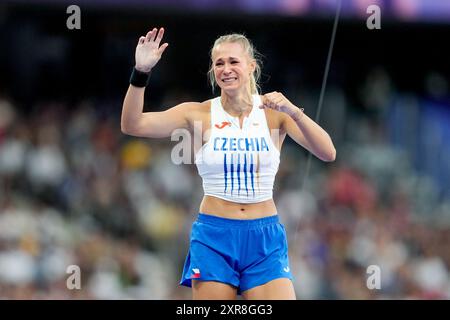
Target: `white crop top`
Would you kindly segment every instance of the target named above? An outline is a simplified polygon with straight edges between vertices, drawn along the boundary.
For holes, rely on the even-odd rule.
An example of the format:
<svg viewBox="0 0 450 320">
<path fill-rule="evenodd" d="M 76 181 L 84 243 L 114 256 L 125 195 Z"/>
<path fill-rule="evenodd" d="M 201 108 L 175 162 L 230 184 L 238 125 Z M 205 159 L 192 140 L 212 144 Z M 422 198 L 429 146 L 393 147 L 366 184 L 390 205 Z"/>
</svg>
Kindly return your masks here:
<svg viewBox="0 0 450 320">
<path fill-rule="evenodd" d="M 248 117 L 244 118 L 242 130 L 239 126 L 239 117 L 233 117 L 224 110 L 221 103 L 220 96 L 211 100 L 211 134 L 209 139 L 195 155 L 195 161 L 199 173 L 203 181 L 204 194 L 239 203 L 255 203 L 264 201 L 272 198 L 274 181 L 280 162 L 280 152 L 274 144 L 270 134 L 264 110 L 259 108 L 262 99 L 256 93 L 253 97 L 253 107 Z"/>
</svg>

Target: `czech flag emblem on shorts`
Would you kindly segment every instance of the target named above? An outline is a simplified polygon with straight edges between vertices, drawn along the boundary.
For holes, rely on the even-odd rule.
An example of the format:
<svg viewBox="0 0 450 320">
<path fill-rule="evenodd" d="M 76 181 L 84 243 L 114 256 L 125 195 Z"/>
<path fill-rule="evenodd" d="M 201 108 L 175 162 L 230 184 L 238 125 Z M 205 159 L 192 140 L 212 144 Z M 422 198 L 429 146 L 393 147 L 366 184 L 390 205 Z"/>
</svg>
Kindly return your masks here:
<svg viewBox="0 0 450 320">
<path fill-rule="evenodd" d="M 191 278 L 200 278 L 200 270 L 198 268 L 194 268 L 193 270 L 192 268 L 193 274 Z"/>
</svg>

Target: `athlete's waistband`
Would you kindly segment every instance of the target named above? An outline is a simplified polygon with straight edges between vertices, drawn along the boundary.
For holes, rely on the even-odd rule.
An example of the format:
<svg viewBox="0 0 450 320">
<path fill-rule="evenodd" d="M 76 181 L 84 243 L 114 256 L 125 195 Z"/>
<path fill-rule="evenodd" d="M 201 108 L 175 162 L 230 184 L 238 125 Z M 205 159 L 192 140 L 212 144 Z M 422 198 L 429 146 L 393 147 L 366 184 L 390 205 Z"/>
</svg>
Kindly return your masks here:
<svg viewBox="0 0 450 320">
<path fill-rule="evenodd" d="M 205 223 L 213 225 L 225 227 L 242 228 L 248 228 L 262 226 L 279 223 L 279 219 L 278 214 L 266 217 L 255 219 L 234 219 L 226 218 L 215 216 L 209 214 L 199 213 L 197 220 L 197 222 Z"/>
</svg>

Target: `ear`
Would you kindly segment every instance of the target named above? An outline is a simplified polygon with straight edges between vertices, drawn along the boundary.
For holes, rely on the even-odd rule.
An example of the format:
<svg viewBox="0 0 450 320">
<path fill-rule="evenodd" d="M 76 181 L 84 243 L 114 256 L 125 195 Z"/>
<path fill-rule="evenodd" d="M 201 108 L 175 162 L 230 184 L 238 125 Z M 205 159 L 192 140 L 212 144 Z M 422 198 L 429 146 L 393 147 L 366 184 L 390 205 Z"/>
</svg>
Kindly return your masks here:
<svg viewBox="0 0 450 320">
<path fill-rule="evenodd" d="M 256 61 L 255 59 L 251 59 L 249 63 L 250 69 L 251 69 L 251 73 L 253 74 L 256 68 Z"/>
</svg>

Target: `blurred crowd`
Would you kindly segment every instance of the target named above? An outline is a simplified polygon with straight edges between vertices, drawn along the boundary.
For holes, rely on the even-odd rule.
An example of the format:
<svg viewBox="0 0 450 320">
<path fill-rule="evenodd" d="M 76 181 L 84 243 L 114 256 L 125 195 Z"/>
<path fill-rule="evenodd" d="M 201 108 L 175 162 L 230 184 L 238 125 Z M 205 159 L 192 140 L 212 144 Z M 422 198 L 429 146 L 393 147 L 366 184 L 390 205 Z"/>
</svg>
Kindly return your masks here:
<svg viewBox="0 0 450 320">
<path fill-rule="evenodd" d="M 120 100 L 106 106 L 94 99 L 80 102 L 73 106 L 54 101 L 38 101 L 29 114 L 22 114 L 9 98 L 0 97 L 0 299 L 190 299 L 190 289 L 178 286 L 187 250 L 191 225 L 196 216 L 202 196 L 201 180 L 194 165 L 174 165 L 171 160 L 171 149 L 175 143 L 169 140 L 143 139 L 123 135 L 120 130 Z M 290 260 L 298 299 L 450 299 L 450 200 L 446 197 L 433 197 L 435 180 L 416 171 L 409 153 L 392 145 L 387 134 L 388 124 L 384 115 L 394 94 L 389 89 L 389 82 L 375 71 L 366 88 L 369 92 L 376 90 L 379 94 L 362 102 L 367 110 L 378 109 L 377 115 L 352 111 L 344 90 L 331 85 L 324 102 L 324 111 L 320 123 L 330 133 L 337 150 L 337 160 L 332 163 L 324 163 L 313 156 L 309 161 L 305 149 L 287 140 L 284 144 L 274 194 L 281 221 L 285 224 L 288 233 Z M 367 267 L 377 265 L 381 271 L 381 289 L 367 288 Z M 81 289 L 67 289 L 68 269 L 73 264 L 81 269 Z M 314 95 L 292 88 L 289 96 L 295 101 L 301 100 L 305 109 L 316 104 Z M 177 101 L 177 97 L 168 97 L 165 101 Z"/>
</svg>

